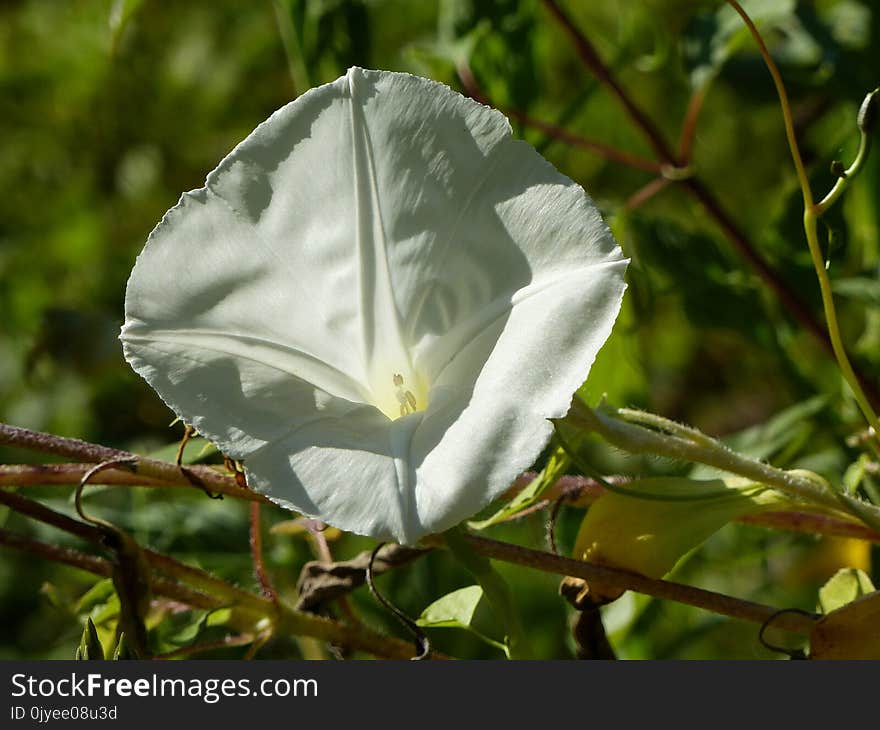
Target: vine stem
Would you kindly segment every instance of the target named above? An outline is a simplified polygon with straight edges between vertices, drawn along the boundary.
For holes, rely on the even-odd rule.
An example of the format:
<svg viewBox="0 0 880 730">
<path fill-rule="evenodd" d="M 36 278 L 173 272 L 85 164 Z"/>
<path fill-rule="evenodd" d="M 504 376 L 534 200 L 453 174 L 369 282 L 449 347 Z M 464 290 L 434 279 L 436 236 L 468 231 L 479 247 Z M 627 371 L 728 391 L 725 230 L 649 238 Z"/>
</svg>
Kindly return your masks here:
<svg viewBox="0 0 880 730">
<path fill-rule="evenodd" d="M 233 613 L 229 624 L 241 632 L 257 630 L 260 635 L 268 634 L 268 629 L 285 630 L 292 634 L 314 637 L 335 645 L 344 646 L 391 658 L 407 659 L 412 655 L 411 644 L 376 633 L 362 626 L 351 626 L 293 608 L 280 599 L 259 596 L 229 583 L 201 569 L 184 564 L 166 555 L 144 548 L 144 556 L 153 572 L 160 574 L 151 578 L 151 588 L 156 595 L 163 595 L 198 608 L 231 608 Z M 58 547 L 16 535 L 0 528 L 0 545 L 73 566 L 106 577 L 111 576 L 112 564 L 108 560 L 65 547 Z M 0 503 L 31 518 L 82 538 L 93 544 L 100 544 L 103 534 L 97 527 L 77 520 L 8 490 L 0 490 Z"/>
<path fill-rule="evenodd" d="M 813 208 L 813 197 L 806 169 L 798 146 L 790 104 L 786 90 L 780 74 L 758 29 L 737 0 L 727 0 L 728 4 L 734 9 L 741 18 L 757 44 L 761 55 L 769 71 L 778 95 L 782 111 L 786 136 L 796 170 L 804 201 L 805 208 Z"/>
<path fill-rule="evenodd" d="M 850 166 L 838 174 L 838 178 L 831 190 L 821 201 L 815 204 L 814 208 L 819 218 L 833 205 L 843 192 L 850 179 L 858 173 L 866 160 L 870 146 L 870 129 L 861 129 L 859 145 L 854 161 Z M 880 93 L 880 89 L 875 89 L 866 99 L 863 106 L 870 104 L 876 104 L 876 97 Z"/>
<path fill-rule="evenodd" d="M 817 220 L 840 193 L 846 174 L 840 178 L 831 198 L 823 201 L 818 205 L 814 202 L 812 190 L 796 137 L 789 99 L 779 71 L 758 29 L 737 0 L 727 0 L 728 4 L 737 12 L 753 37 L 772 78 L 781 106 L 787 141 L 796 170 L 804 202 L 803 224 L 812 261 L 818 278 L 827 328 L 834 355 L 841 372 L 866 420 L 873 430 L 874 437 L 880 437 L 880 422 L 854 371 L 847 354 L 841 336 L 830 282 L 819 242 Z M 857 169 L 865 155 L 867 149 L 863 132 L 860 151 L 853 169 Z M 878 445 L 872 441 L 875 451 Z"/>
</svg>

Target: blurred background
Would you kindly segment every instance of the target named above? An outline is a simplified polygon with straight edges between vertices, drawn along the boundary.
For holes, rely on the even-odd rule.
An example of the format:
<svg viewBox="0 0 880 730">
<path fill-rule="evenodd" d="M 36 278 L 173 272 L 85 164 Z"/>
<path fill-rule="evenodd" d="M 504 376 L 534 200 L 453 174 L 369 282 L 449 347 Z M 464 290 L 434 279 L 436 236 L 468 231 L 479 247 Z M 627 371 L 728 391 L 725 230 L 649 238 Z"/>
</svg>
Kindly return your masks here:
<svg viewBox="0 0 880 730">
<path fill-rule="evenodd" d="M 509 114 L 515 131 L 594 197 L 632 262 L 624 311 L 584 390 L 591 403 L 605 393 L 612 404 L 642 407 L 724 437 L 778 465 L 808 467 L 837 481 L 859 454 L 847 442 L 861 422 L 832 361 L 802 319 L 794 316 L 731 240 L 738 236 L 767 263 L 777 284 L 793 292 L 816 321 L 822 322 L 818 288 L 801 227 L 802 202 L 770 77 L 742 23 L 723 3 L 692 0 L 559 1 L 561 6 L 675 153 L 689 109 L 696 123 L 685 137 L 686 167 L 666 177 L 697 175 L 712 204 L 681 183 L 605 158 L 572 138 L 588 138 L 644 159 L 653 151 L 612 94 L 585 67 L 565 30 L 541 0 L 281 0 L 160 3 L 153 0 L 6 0 L 0 14 L 0 421 L 172 459 L 182 429 L 159 399 L 124 362 L 118 340 L 127 275 L 149 232 L 185 190 L 199 187 L 218 161 L 270 113 L 310 87 L 336 79 L 351 65 L 414 72 L 479 96 Z M 871 0 L 767 0 L 744 3 L 765 35 L 791 94 L 797 131 L 817 195 L 832 187 L 831 161 L 851 162 L 857 143 L 856 114 L 863 96 L 880 83 L 880 8 Z M 844 564 L 871 570 L 867 545 L 730 524 L 676 569 L 673 578 L 778 606 L 814 609 L 817 588 Z M 131 531 L 138 541 L 253 588 L 245 505 L 163 490 L 115 489 L 94 498 L 95 509 Z M 880 386 L 880 294 L 878 232 L 880 156 L 876 153 L 821 225 L 846 341 L 868 384 Z M 0 658 L 71 658 L 86 614 L 99 608 L 100 600 L 80 600 L 95 583 L 94 576 L 0 550 Z M 773 658 L 758 642 L 757 627 L 629 593 L 606 611 L 606 627 L 619 656 L 629 658 Z M 541 656 L 571 657 L 570 613 L 552 576 L 503 566 Z M 443 594 L 472 582 L 446 555 L 434 554 L 379 579 L 380 588 L 413 616 Z M 300 568 L 314 553 L 307 536 L 266 533 L 267 560 L 277 586 L 292 600 Z M 680 465 L 626 458 L 594 443 L 594 460 L 610 473 L 682 473 Z M 467 657 L 501 657 L 497 650 L 454 628 L 431 633 L 440 648 Z M 489 530 L 490 536 L 542 547 L 545 512 Z M 0 509 L 2 526 L 52 543 L 83 546 L 68 536 Z M 368 624 L 397 634 L 399 629 L 362 589 L 353 595 L 353 608 Z M 324 648 L 287 638 L 267 644 L 258 657 L 323 656 Z M 558 527 L 561 549 L 569 549 L 583 512 L 565 508 Z M 29 488 L 28 495 L 71 513 L 69 490 Z M 346 560 L 372 544 L 342 535 L 331 544 L 335 558 Z M 40 461 L 33 453 L 0 448 L 0 463 Z M 292 517 L 280 510 L 262 510 L 267 527 Z M 195 620 L 183 611 L 167 631 L 183 630 Z M 229 649 L 211 656 L 237 657 L 245 651 Z"/>
</svg>

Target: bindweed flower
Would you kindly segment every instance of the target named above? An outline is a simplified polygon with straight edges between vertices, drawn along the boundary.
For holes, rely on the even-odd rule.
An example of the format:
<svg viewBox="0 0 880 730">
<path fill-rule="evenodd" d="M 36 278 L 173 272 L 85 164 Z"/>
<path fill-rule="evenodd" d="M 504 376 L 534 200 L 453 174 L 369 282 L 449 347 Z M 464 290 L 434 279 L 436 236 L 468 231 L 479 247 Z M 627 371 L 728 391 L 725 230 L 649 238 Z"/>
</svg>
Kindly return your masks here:
<svg viewBox="0 0 880 730">
<path fill-rule="evenodd" d="M 274 113 L 229 154 L 208 177 L 204 187 L 184 194 L 151 234 L 128 281 L 121 337 L 126 358 L 180 417 L 244 465 L 249 484 L 283 506 L 352 532 L 412 544 L 425 534 L 449 528 L 483 508 L 538 456 L 553 430 L 548 419 L 562 417 L 610 331 L 620 307 L 626 261 L 584 190 L 551 167 L 529 144 L 514 140 L 504 116 L 435 82 L 407 74 L 353 69 L 334 82 L 314 89 Z"/>
</svg>

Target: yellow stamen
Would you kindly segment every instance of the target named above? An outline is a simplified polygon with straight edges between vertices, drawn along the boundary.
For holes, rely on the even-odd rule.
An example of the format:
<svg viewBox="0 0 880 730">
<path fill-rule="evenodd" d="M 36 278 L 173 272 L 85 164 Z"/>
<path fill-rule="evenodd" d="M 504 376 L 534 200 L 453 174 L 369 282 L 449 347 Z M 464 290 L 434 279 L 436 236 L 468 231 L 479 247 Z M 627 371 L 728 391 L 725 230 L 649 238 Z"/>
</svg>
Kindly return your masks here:
<svg viewBox="0 0 880 730">
<path fill-rule="evenodd" d="M 393 383 L 396 388 L 395 395 L 400 406 L 400 415 L 404 416 L 418 411 L 416 398 L 410 390 L 404 390 L 404 379 L 401 374 L 397 373 L 393 375 Z"/>
</svg>

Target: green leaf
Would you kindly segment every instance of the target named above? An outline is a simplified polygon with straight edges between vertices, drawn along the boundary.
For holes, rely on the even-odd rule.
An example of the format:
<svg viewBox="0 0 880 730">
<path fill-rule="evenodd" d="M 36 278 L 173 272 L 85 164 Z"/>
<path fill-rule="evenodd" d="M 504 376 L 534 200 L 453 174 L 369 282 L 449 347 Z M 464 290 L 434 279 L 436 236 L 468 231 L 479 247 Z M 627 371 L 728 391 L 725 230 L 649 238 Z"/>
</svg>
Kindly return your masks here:
<svg viewBox="0 0 880 730">
<path fill-rule="evenodd" d="M 188 645 L 195 641 L 205 629 L 210 612 L 205 610 L 191 610 L 193 611 L 180 612 L 166 617 L 157 629 L 156 639 L 160 641 L 165 645 L 175 648 Z"/>
<path fill-rule="evenodd" d="M 477 628 L 478 624 L 489 624 L 489 607 L 484 598 L 483 590 L 478 584 L 453 591 L 429 605 L 415 622 L 420 626 L 433 628 L 448 627 L 465 629 L 483 641 L 503 651 L 509 657 L 509 649 L 505 644 L 489 637 L 484 631 Z"/>
<path fill-rule="evenodd" d="M 79 646 L 76 651 L 75 660 L 105 660 L 103 648 L 99 639 L 95 625 L 89 616 L 86 622 L 81 638 Z"/>
<path fill-rule="evenodd" d="M 828 614 L 865 595 L 874 592 L 875 588 L 869 576 L 860 569 L 852 568 L 842 568 L 819 590 L 819 608 L 823 614 Z"/>
<path fill-rule="evenodd" d="M 470 628 L 472 622 L 477 609 L 484 596 L 482 588 L 478 585 L 472 585 L 449 593 L 431 604 L 423 611 L 416 623 L 421 626 L 432 627 L 451 627 Z"/>
<path fill-rule="evenodd" d="M 98 625 L 102 625 L 109 621 L 116 620 L 120 613 L 120 601 L 115 589 L 104 602 L 97 603 L 90 609 L 89 614 L 90 618 Z"/>
<path fill-rule="evenodd" d="M 228 628 L 227 624 L 232 611 L 227 607 L 222 607 L 217 609 L 176 612 L 166 616 L 152 631 L 151 638 L 159 648 L 160 652 L 174 651 L 182 647 L 189 646 L 197 642 L 206 642 L 228 636 Z"/>
<path fill-rule="evenodd" d="M 133 660 L 138 658 L 136 654 L 132 652 L 125 640 L 125 633 L 123 632 L 119 635 L 119 639 L 113 653 L 112 660 Z"/>
</svg>

